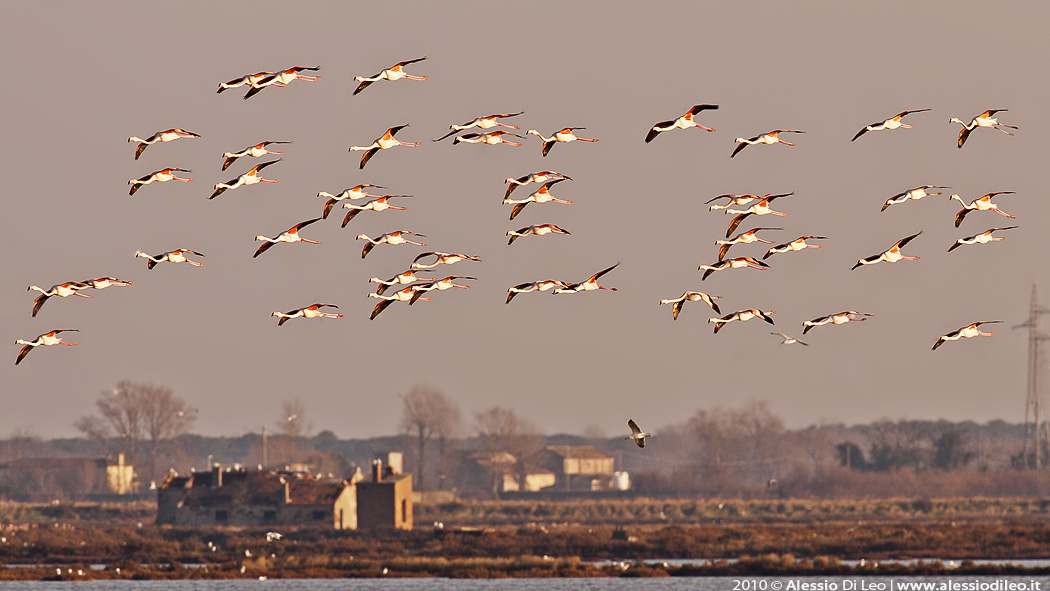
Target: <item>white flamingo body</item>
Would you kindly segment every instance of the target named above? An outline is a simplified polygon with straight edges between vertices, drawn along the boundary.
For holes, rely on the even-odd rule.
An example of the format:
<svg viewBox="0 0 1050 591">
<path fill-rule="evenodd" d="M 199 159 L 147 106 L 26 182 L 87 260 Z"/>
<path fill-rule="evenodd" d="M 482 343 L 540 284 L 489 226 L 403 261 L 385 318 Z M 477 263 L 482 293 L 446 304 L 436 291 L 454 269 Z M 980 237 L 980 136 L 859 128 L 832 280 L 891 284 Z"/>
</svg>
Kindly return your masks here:
<svg viewBox="0 0 1050 591">
<path fill-rule="evenodd" d="M 924 232 L 920 232 L 901 239 L 888 249 L 879 254 L 870 256 L 860 260 L 853 266 L 851 270 L 862 266 L 876 264 L 883 261 L 893 263 L 903 260 L 919 260 L 920 257 L 914 257 L 906 256 L 901 253 L 901 249 L 909 242 Z"/>
<path fill-rule="evenodd" d="M 957 123 L 963 126 L 958 138 L 957 146 L 961 149 L 972 131 L 977 128 L 993 128 L 1013 137 L 1013 133 L 1003 128 L 1018 129 L 1015 126 L 1000 124 L 994 116 L 997 112 L 1004 112 L 1008 109 L 990 109 L 973 118 L 970 123 L 966 123 L 956 118 L 951 118 L 949 123 Z"/>
<path fill-rule="evenodd" d="M 508 186 L 505 196 L 505 200 L 519 186 L 530 183 L 545 183 L 550 180 L 561 179 L 572 180 L 571 177 L 554 171 L 546 171 L 534 172 L 518 178 L 507 178 L 505 182 Z"/>
<path fill-rule="evenodd" d="M 736 156 L 742 150 L 749 145 L 763 144 L 770 145 L 779 143 L 794 147 L 795 144 L 779 138 L 779 134 L 784 133 L 806 133 L 801 130 L 794 130 L 778 129 L 749 138 L 745 138 L 739 137 L 734 140 L 738 145 L 731 154 L 731 158 Z"/>
<path fill-rule="evenodd" d="M 359 168 L 363 169 L 369 160 L 380 150 L 385 150 L 397 146 L 416 147 L 420 146 L 420 142 L 403 142 L 393 137 L 401 130 L 409 126 L 409 124 L 405 124 L 390 128 L 381 136 L 375 140 L 369 146 L 353 146 L 349 147 L 349 151 L 366 151 L 360 162 Z"/>
<path fill-rule="evenodd" d="M 616 268 L 620 264 L 619 262 L 593 275 L 589 278 L 581 282 L 577 283 L 569 284 L 564 287 L 560 287 L 551 292 L 554 294 L 571 293 L 575 293 L 602 290 L 617 291 L 617 288 L 602 286 L 598 284 L 598 280 L 603 276 Z"/>
<path fill-rule="evenodd" d="M 130 187 L 129 195 L 134 195 L 142 186 L 150 184 L 154 182 L 166 182 L 174 180 L 185 182 L 192 182 L 193 178 L 182 178 L 176 176 L 175 172 L 191 172 L 190 170 L 173 167 L 158 170 L 137 179 L 128 180 Z"/>
<path fill-rule="evenodd" d="M 396 292 L 389 296 L 385 296 L 377 293 L 369 293 L 368 297 L 377 298 L 383 300 L 375 306 L 370 316 L 370 320 L 374 320 L 381 312 L 394 302 L 401 301 L 412 301 L 414 296 L 416 296 L 416 287 L 411 285 Z M 431 297 L 421 297 L 415 299 L 422 299 L 426 301 L 431 301 Z"/>
<path fill-rule="evenodd" d="M 819 317 L 802 323 L 803 327 L 803 334 L 806 334 L 811 329 L 816 326 L 821 326 L 827 324 L 838 325 L 853 322 L 865 321 L 869 317 L 873 316 L 872 314 L 864 313 L 850 310 L 830 315 Z"/>
<path fill-rule="evenodd" d="M 287 320 L 300 317 L 305 318 L 342 318 L 344 314 L 326 312 L 321 309 L 326 307 L 339 308 L 335 304 L 316 303 L 309 306 L 297 309 L 284 313 L 277 311 L 273 312 L 271 316 L 279 318 L 278 326 L 282 326 Z"/>
<path fill-rule="evenodd" d="M 468 255 L 460 253 L 450 253 L 434 251 L 429 251 L 417 255 L 413 260 L 411 267 L 413 269 L 430 269 L 442 264 L 452 264 L 464 260 L 481 261 L 480 256 Z M 431 256 L 437 257 L 432 264 L 426 264 L 418 263 L 419 260 Z"/>
<path fill-rule="evenodd" d="M 762 270 L 768 269 L 769 265 L 752 257 L 740 257 L 732 259 L 721 260 L 711 265 L 701 265 L 697 268 L 704 271 L 702 278 L 703 281 L 714 272 L 719 270 L 743 268 L 747 267 Z"/>
<path fill-rule="evenodd" d="M 822 248 L 823 244 L 810 244 L 806 242 L 807 239 L 814 240 L 819 239 L 823 240 L 828 238 L 822 236 L 804 235 L 790 242 L 774 246 L 767 251 L 763 258 L 766 259 L 775 254 L 803 250 L 809 248 Z"/>
<path fill-rule="evenodd" d="M 1013 191 L 1001 191 L 989 193 L 966 204 L 957 194 L 953 194 L 948 198 L 951 200 L 956 200 L 963 204 L 964 209 L 958 212 L 955 221 L 955 227 L 959 227 L 966 215 L 972 211 L 991 211 L 1008 218 L 1014 219 L 1016 217 L 1001 210 L 991 199 L 997 195 L 1004 194 L 1013 194 Z"/>
<path fill-rule="evenodd" d="M 197 267 L 203 267 L 204 263 L 198 262 L 188 259 L 185 255 L 188 253 L 203 257 L 203 254 L 189 249 L 177 249 L 175 250 L 166 252 L 159 255 L 152 256 L 142 251 L 136 251 L 135 256 L 147 259 L 147 269 L 151 269 L 161 262 L 180 263 L 187 263 Z"/>
<path fill-rule="evenodd" d="M 982 324 L 999 323 L 1003 321 L 980 321 L 944 335 L 938 338 L 931 350 L 935 350 L 947 341 L 954 341 L 963 338 L 972 338 L 980 336 L 993 336 L 995 332 L 982 332 L 979 328 Z"/>
<path fill-rule="evenodd" d="M 275 244 L 282 243 L 286 243 L 303 242 L 313 244 L 321 244 L 320 242 L 303 238 L 298 234 L 301 229 L 322 219 L 323 218 L 315 218 L 298 223 L 273 239 L 262 235 L 256 236 L 255 240 L 265 242 L 257 250 L 253 256 L 254 259 L 270 248 Z"/>
<path fill-rule="evenodd" d="M 360 82 L 359 86 L 354 90 L 353 94 L 357 95 L 372 83 L 381 80 L 396 81 L 402 79 L 421 81 L 427 80 L 427 76 L 417 76 L 411 75 L 404 71 L 404 66 L 426 60 L 426 56 L 415 59 L 402 61 L 370 77 L 355 76 L 355 81 Z"/>
<path fill-rule="evenodd" d="M 808 346 L 808 343 L 802 341 L 794 337 L 781 333 L 775 332 L 771 332 L 770 334 L 779 336 L 783 339 L 780 345 L 786 345 L 797 344 L 805 346 Z"/>
<path fill-rule="evenodd" d="M 106 276 L 93 279 L 89 279 L 82 282 L 81 283 L 87 284 L 94 289 L 101 290 L 113 286 L 130 286 L 134 282 L 121 280 L 110 276 Z"/>
<path fill-rule="evenodd" d="M 267 71 L 251 74 L 222 83 L 219 84 L 217 93 L 221 93 L 225 90 L 233 88 L 237 88 L 246 84 L 254 86 L 264 79 L 275 75 L 275 72 Z"/>
<path fill-rule="evenodd" d="M 504 138 L 505 135 L 521 138 L 523 137 L 508 131 L 499 130 L 488 133 L 469 133 L 458 137 L 454 139 L 453 144 L 466 143 L 480 143 L 490 145 L 506 144 L 514 146 L 520 146 L 523 144 Z"/>
<path fill-rule="evenodd" d="M 322 191 L 318 192 L 317 196 L 329 199 L 324 206 L 323 219 L 327 219 L 328 216 L 336 203 L 343 200 L 354 200 L 371 197 L 373 198 L 380 197 L 380 195 L 372 195 L 367 192 L 366 188 L 386 188 L 382 186 L 371 184 L 362 184 L 346 189 L 335 195 Z"/>
<path fill-rule="evenodd" d="M 532 225 L 513 231 L 509 231 L 505 234 L 510 237 L 508 245 L 512 244 L 517 238 L 532 235 L 540 236 L 552 233 L 570 235 L 571 233 L 553 224 L 549 224 Z"/>
<path fill-rule="evenodd" d="M 521 129 L 516 125 L 510 125 L 500 122 L 499 119 L 518 116 L 525 113 L 523 111 L 516 113 L 501 113 L 478 117 L 471 121 L 460 125 L 450 125 L 450 131 L 440 138 L 431 141 L 435 142 L 440 141 L 458 132 L 475 127 L 482 129 L 490 129 L 497 126 L 504 127 L 511 129 Z"/>
<path fill-rule="evenodd" d="M 985 244 L 991 242 L 1005 240 L 1005 237 L 994 236 L 993 233 L 997 231 L 1003 231 L 1017 228 L 1019 226 L 1010 226 L 1008 227 L 1003 227 L 991 228 L 981 233 L 967 237 L 958 239 L 948 250 L 949 252 L 962 245 Z"/>
<path fill-rule="evenodd" d="M 135 136 L 129 137 L 129 143 L 139 142 L 139 144 L 136 149 L 135 158 L 137 160 L 143 151 L 150 145 L 154 143 L 163 143 L 182 138 L 197 138 L 201 137 L 199 134 L 185 130 L 181 128 L 173 128 L 157 132 L 148 138 L 144 139 Z"/>
<path fill-rule="evenodd" d="M 77 296 L 87 298 L 93 297 L 86 294 L 79 293 L 80 290 L 86 289 L 93 286 L 85 282 L 72 281 L 51 286 L 47 291 L 35 285 L 28 286 L 27 291 L 35 290 L 41 293 L 34 301 L 32 316 L 35 317 L 44 303 L 51 297 L 62 297 Z"/>
<path fill-rule="evenodd" d="M 735 214 L 737 215 L 732 219 L 725 235 L 728 238 L 744 219 L 752 215 L 769 215 L 786 216 L 786 212 L 775 211 L 769 205 L 776 199 L 793 195 L 795 193 L 791 192 L 786 194 L 766 195 L 757 203 L 744 210 L 726 209 L 724 213 Z"/>
<path fill-rule="evenodd" d="M 714 329 L 714 334 L 717 334 L 725 324 L 735 321 L 746 321 L 755 318 L 760 318 L 771 325 L 775 324 L 771 316 L 775 314 L 775 310 L 771 310 L 767 313 L 759 309 L 746 309 L 718 318 L 710 318 L 707 322 L 715 324 Z"/>
<path fill-rule="evenodd" d="M 272 151 L 268 149 L 268 145 L 292 143 L 289 141 L 265 141 L 244 149 L 238 152 L 225 152 L 223 156 L 225 160 L 222 166 L 222 170 L 226 170 L 233 162 L 242 157 L 261 157 L 267 155 L 280 155 L 284 153 L 280 151 Z"/>
<path fill-rule="evenodd" d="M 718 240 L 714 243 L 720 246 L 719 253 L 719 261 L 723 260 L 731 247 L 736 244 L 748 244 L 758 242 L 772 245 L 775 242 L 762 239 L 757 236 L 758 231 L 771 230 L 782 230 L 782 228 L 766 227 L 759 227 L 739 234 L 731 239 L 725 240 Z"/>
<path fill-rule="evenodd" d="M 889 206 L 905 202 L 909 200 L 917 200 L 927 196 L 936 195 L 941 195 L 941 192 L 930 192 L 929 189 L 936 188 L 944 189 L 950 187 L 942 186 L 923 185 L 895 195 L 889 198 L 883 205 L 881 211 L 885 211 Z"/>
<path fill-rule="evenodd" d="M 433 279 L 429 278 L 421 278 L 416 275 L 416 270 L 410 269 L 387 280 L 383 280 L 377 277 L 372 277 L 368 282 L 380 284 L 376 291 L 377 295 L 382 295 L 389 286 L 398 284 L 407 285 L 419 281 L 429 281 Z"/>
<path fill-rule="evenodd" d="M 260 183 L 277 183 L 279 180 L 266 179 L 259 176 L 259 172 L 265 168 L 280 161 L 280 159 L 260 163 L 251 169 L 237 178 L 233 179 L 226 183 L 218 183 L 214 185 L 214 192 L 208 199 L 213 199 L 227 190 L 236 189 L 242 186 L 248 186 Z"/>
<path fill-rule="evenodd" d="M 713 110 L 718 109 L 718 105 L 704 104 L 700 104 L 694 106 L 682 116 L 674 120 L 669 120 L 655 124 L 649 131 L 645 139 L 645 143 L 649 143 L 654 139 L 662 132 L 678 129 L 698 128 L 710 132 L 716 131 L 715 129 L 704 126 L 695 121 L 694 117 L 705 110 Z"/>
<path fill-rule="evenodd" d="M 309 82 L 315 82 L 319 80 L 320 76 L 302 74 L 303 71 L 318 71 L 320 67 L 296 66 L 264 77 L 250 84 L 250 88 L 243 98 L 247 100 L 268 86 L 284 87 L 288 84 L 295 80 L 303 80 Z"/>
<path fill-rule="evenodd" d="M 40 346 L 51 346 L 60 344 L 68 346 L 76 346 L 78 343 L 66 342 L 58 334 L 65 332 L 75 332 L 79 329 L 57 329 L 39 335 L 32 341 L 27 341 L 23 339 L 19 339 L 15 341 L 15 345 L 24 345 L 17 357 L 15 363 L 16 366 L 24 359 L 29 352 Z"/>
<path fill-rule="evenodd" d="M 672 314 L 673 320 L 677 320 L 685 301 L 702 301 L 708 305 L 716 314 L 720 314 L 720 310 L 718 304 L 713 300 L 722 298 L 722 296 L 712 296 L 706 293 L 697 291 L 686 291 L 679 298 L 671 299 L 664 299 L 660 300 L 660 305 L 668 304 L 672 304 Z"/>
<path fill-rule="evenodd" d="M 357 215 L 363 211 L 369 210 L 377 212 L 381 212 L 389 209 L 398 210 L 407 210 L 406 207 L 395 206 L 388 203 L 388 199 L 400 197 L 411 197 L 411 195 L 388 195 L 379 197 L 360 206 L 354 205 L 350 203 L 344 203 L 342 208 L 351 210 L 345 216 L 340 227 L 344 227 Z"/>
<path fill-rule="evenodd" d="M 860 136 L 869 131 L 892 130 L 900 128 L 913 128 L 914 126 L 903 122 L 902 118 L 908 114 L 928 111 L 931 109 L 925 109 L 909 110 L 903 111 L 895 116 L 878 123 L 874 123 L 866 126 L 856 133 L 851 142 L 859 138 Z"/>
<path fill-rule="evenodd" d="M 536 291 L 546 291 L 555 288 L 564 288 L 569 286 L 564 281 L 558 280 L 543 280 L 539 281 L 522 283 L 508 288 L 508 295 L 505 303 L 509 304 L 514 297 L 519 293 L 528 293 Z"/>
<path fill-rule="evenodd" d="M 409 302 L 410 305 L 414 304 L 417 300 L 421 298 L 425 292 L 432 291 L 442 291 L 454 288 L 459 288 L 466 289 L 470 287 L 469 285 L 462 285 L 454 283 L 454 279 L 465 279 L 476 280 L 475 277 L 453 275 L 440 279 L 428 281 L 414 286 L 415 292 Z"/>
<path fill-rule="evenodd" d="M 373 239 L 364 234 L 359 234 L 356 239 L 367 241 L 362 250 L 362 258 L 365 258 L 370 251 L 377 245 L 382 244 L 398 245 L 403 244 L 411 244 L 419 246 L 425 246 L 425 243 L 415 242 L 404 237 L 406 235 L 425 237 L 424 235 L 405 230 L 390 232 Z"/>
<path fill-rule="evenodd" d="M 564 204 L 571 204 L 572 200 L 564 200 L 557 198 L 550 194 L 550 188 L 554 185 L 567 179 L 563 178 L 545 182 L 540 189 L 521 200 L 513 200 L 508 197 L 504 197 L 503 204 L 513 204 L 514 206 L 509 219 L 513 220 L 524 208 L 528 203 L 541 203 L 554 202 Z"/>
<path fill-rule="evenodd" d="M 725 194 L 714 197 L 706 202 L 708 204 L 720 199 L 728 199 L 728 203 L 710 205 L 709 211 L 720 210 L 727 209 L 735 205 L 747 205 L 753 201 L 763 199 L 759 196 L 754 194 L 739 195 L 735 194 Z"/>
<path fill-rule="evenodd" d="M 565 143 L 579 140 L 587 142 L 598 142 L 598 139 L 589 139 L 576 136 L 573 132 L 578 129 L 587 129 L 584 127 L 567 127 L 555 132 L 550 138 L 545 137 L 540 133 L 533 129 L 528 130 L 526 135 L 535 135 L 543 141 L 542 154 L 545 158 L 553 146 L 557 143 Z"/>
</svg>

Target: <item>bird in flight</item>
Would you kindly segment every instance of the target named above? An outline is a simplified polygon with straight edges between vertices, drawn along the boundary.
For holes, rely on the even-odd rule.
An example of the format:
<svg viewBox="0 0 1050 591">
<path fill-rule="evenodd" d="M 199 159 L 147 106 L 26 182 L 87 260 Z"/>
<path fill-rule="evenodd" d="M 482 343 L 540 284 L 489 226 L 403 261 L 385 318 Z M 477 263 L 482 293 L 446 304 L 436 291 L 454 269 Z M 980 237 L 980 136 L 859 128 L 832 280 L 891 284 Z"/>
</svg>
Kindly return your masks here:
<svg viewBox="0 0 1050 591">
<path fill-rule="evenodd" d="M 645 138 L 645 143 L 649 143 L 661 133 L 675 129 L 686 129 L 691 127 L 695 127 L 710 132 L 716 131 L 715 129 L 704 126 L 695 121 L 694 117 L 705 110 L 713 110 L 718 109 L 718 105 L 704 104 L 699 104 L 694 106 L 682 116 L 674 120 L 670 120 L 657 123 L 650 129 Z"/>
<path fill-rule="evenodd" d="M 579 137 L 574 134 L 574 130 L 583 129 L 587 129 L 584 127 L 567 127 L 555 132 L 550 138 L 544 137 L 541 133 L 533 129 L 527 131 L 527 135 L 535 135 L 543 141 L 542 152 L 543 157 L 547 156 L 553 146 L 557 143 L 562 143 L 576 141 L 578 140 L 588 142 L 598 142 L 598 139 L 591 139 Z"/>
<path fill-rule="evenodd" d="M 15 365 L 17 365 L 33 350 L 39 346 L 50 346 L 60 344 L 68 346 L 76 346 L 78 343 L 66 342 L 58 334 L 65 332 L 75 332 L 79 329 L 57 329 L 41 334 L 32 341 L 27 341 L 23 339 L 19 339 L 15 341 L 15 345 L 24 345 L 16 358 Z"/>
<path fill-rule="evenodd" d="M 524 114 L 524 110 L 517 113 L 503 113 L 493 114 L 476 118 L 471 121 L 458 125 L 450 125 L 450 131 L 442 137 L 432 140 L 434 142 L 442 141 L 458 132 L 475 127 L 482 129 L 488 129 L 498 126 L 506 127 L 510 129 L 521 129 L 516 125 L 509 125 L 500 122 L 498 119 L 515 117 Z"/>
<path fill-rule="evenodd" d="M 914 113 L 929 111 L 929 107 L 924 109 L 908 110 L 903 111 L 892 117 L 881 122 L 874 123 L 866 126 L 856 133 L 851 142 L 856 140 L 862 135 L 869 131 L 890 130 L 901 128 L 911 129 L 915 126 L 901 122 L 904 116 Z"/>
<path fill-rule="evenodd" d="M 267 155 L 280 155 L 284 153 L 280 151 L 270 151 L 267 146 L 275 144 L 287 144 L 293 142 L 287 141 L 278 141 L 271 140 L 264 141 L 244 149 L 238 152 L 225 152 L 223 156 L 225 160 L 221 168 L 224 171 L 238 159 L 242 157 L 259 157 Z"/>
<path fill-rule="evenodd" d="M 954 117 L 950 119 L 950 123 L 957 123 L 963 126 L 958 137 L 958 148 L 962 148 L 968 137 L 971 132 L 978 127 L 993 128 L 1011 136 L 1016 135 L 1003 128 L 1015 129 L 1019 129 L 1015 126 L 1001 124 L 993 117 L 996 113 L 1008 111 L 1005 109 L 990 109 L 973 118 L 968 124 Z"/>
<path fill-rule="evenodd" d="M 185 182 L 192 182 L 193 178 L 183 178 L 175 176 L 175 172 L 191 172 L 190 170 L 173 167 L 158 170 L 137 179 L 128 180 L 128 183 L 131 187 L 129 191 L 129 195 L 133 195 L 143 186 L 155 182 L 167 182 L 173 180 Z"/>
<path fill-rule="evenodd" d="M 258 248 L 252 258 L 256 258 L 275 244 L 283 242 L 289 243 L 298 242 L 304 242 L 314 244 L 321 244 L 321 242 L 307 239 L 299 236 L 299 230 L 322 219 L 318 217 L 298 223 L 276 237 L 271 238 L 261 235 L 256 236 L 256 240 L 265 242 Z"/>
<path fill-rule="evenodd" d="M 633 419 L 629 419 L 628 425 L 632 432 L 631 435 L 625 437 L 624 439 L 630 440 L 634 440 L 638 447 L 643 448 L 645 447 L 645 438 L 652 437 L 652 433 L 647 433 L 642 431 Z"/>
<path fill-rule="evenodd" d="M 953 194 L 948 198 L 951 200 L 956 200 L 963 204 L 964 208 L 956 214 L 955 227 L 959 227 L 968 213 L 972 211 L 992 211 L 1008 218 L 1014 219 L 1015 216 L 1008 214 L 1000 209 L 990 200 L 995 196 L 1003 194 L 1013 194 L 1013 191 L 1001 191 L 989 193 L 966 204 L 957 194 Z"/>
<path fill-rule="evenodd" d="M 360 83 L 353 93 L 353 95 L 357 95 L 374 82 L 384 79 L 394 81 L 404 78 L 409 80 L 426 81 L 428 76 L 416 76 L 408 74 L 404 71 L 404 66 L 425 60 L 428 57 L 424 57 L 402 61 L 370 77 L 355 76 L 354 80 Z"/>
<path fill-rule="evenodd" d="M 259 172 L 269 166 L 282 160 L 278 159 L 258 164 L 245 173 L 241 175 L 236 179 L 232 179 L 226 183 L 218 183 L 214 185 L 214 192 L 208 199 L 213 199 L 229 189 L 235 189 L 241 186 L 246 186 L 261 183 L 276 183 L 280 180 L 265 179 L 259 176 Z"/>
<path fill-rule="evenodd" d="M 148 138 L 144 139 L 133 136 L 128 138 L 129 143 L 140 142 L 136 149 L 135 158 L 138 161 L 140 154 L 151 144 L 161 142 L 167 142 L 182 138 L 197 138 L 201 137 L 199 134 L 185 130 L 181 128 L 173 128 L 157 132 Z"/>
<path fill-rule="evenodd" d="M 931 350 L 935 350 L 947 341 L 954 341 L 963 338 L 971 338 L 979 336 L 993 336 L 995 332 L 982 332 L 978 327 L 984 324 L 999 323 L 1003 321 L 980 321 L 941 336 L 937 340 Z"/>
<path fill-rule="evenodd" d="M 342 318 L 344 314 L 336 313 L 330 313 L 322 311 L 321 308 L 329 307 L 338 309 L 337 305 L 324 303 L 315 303 L 315 304 L 283 313 L 276 311 L 271 316 L 279 318 L 278 326 L 282 326 L 289 319 L 302 317 L 303 318 Z"/>
<path fill-rule="evenodd" d="M 393 137 L 401 130 L 409 126 L 409 124 L 405 124 L 390 128 L 381 136 L 375 140 L 369 146 L 353 146 L 349 147 L 349 151 L 365 151 L 360 162 L 359 169 L 363 169 L 367 163 L 379 150 L 383 150 L 398 146 L 415 147 L 419 147 L 421 142 L 403 142 Z"/>
<path fill-rule="evenodd" d="M 721 313 L 717 303 L 713 300 L 722 298 L 722 296 L 712 296 L 703 292 L 695 291 L 686 291 L 679 298 L 671 299 L 664 299 L 660 300 L 660 305 L 668 304 L 672 304 L 672 319 L 676 321 L 683 306 L 686 301 L 703 301 L 717 314 Z"/>
<path fill-rule="evenodd" d="M 901 249 L 912 240 L 924 232 L 921 231 L 901 239 L 888 249 L 879 254 L 870 256 L 859 260 L 851 269 L 852 270 L 864 265 L 872 265 L 884 261 L 893 263 L 902 260 L 917 260 L 921 257 L 911 257 L 901 254 Z"/>
<path fill-rule="evenodd" d="M 1019 226 L 1011 226 L 1007 227 L 1001 227 L 991 228 L 981 233 L 967 237 L 958 239 L 948 250 L 948 253 L 962 245 L 980 244 L 984 244 L 989 242 L 1006 240 L 1004 237 L 993 236 L 993 232 L 1015 229 Z"/>
<path fill-rule="evenodd" d="M 141 251 L 136 251 L 135 256 L 147 259 L 147 267 L 150 271 L 160 262 L 182 263 L 185 262 L 197 267 L 203 267 L 205 263 L 197 262 L 189 259 L 184 255 L 187 253 L 203 257 L 203 254 L 189 249 L 177 249 L 153 256 Z"/>
<path fill-rule="evenodd" d="M 749 138 L 745 138 L 739 137 L 735 139 L 738 144 L 731 154 L 731 158 L 736 156 L 742 150 L 749 145 L 764 144 L 770 145 L 780 143 L 790 146 L 795 146 L 795 143 L 788 142 L 778 137 L 780 133 L 805 133 L 804 131 L 798 130 L 777 129 L 760 135 Z"/>
</svg>

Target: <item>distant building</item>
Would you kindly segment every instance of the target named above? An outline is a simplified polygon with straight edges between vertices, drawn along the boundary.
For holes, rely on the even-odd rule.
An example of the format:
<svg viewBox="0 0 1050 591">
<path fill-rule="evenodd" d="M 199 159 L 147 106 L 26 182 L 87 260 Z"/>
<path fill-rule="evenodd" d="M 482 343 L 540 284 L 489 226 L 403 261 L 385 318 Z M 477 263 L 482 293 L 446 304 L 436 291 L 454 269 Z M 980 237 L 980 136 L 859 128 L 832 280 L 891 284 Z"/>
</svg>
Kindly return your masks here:
<svg viewBox="0 0 1050 591">
<path fill-rule="evenodd" d="M 498 495 L 509 492 L 536 492 L 556 484 L 556 476 L 551 470 L 529 463 L 519 467 L 517 458 L 508 452 L 478 451 L 470 454 L 465 464 L 464 476 L 460 482 L 465 492 L 471 492 Z M 524 483 L 520 481 L 524 475 Z"/>
<path fill-rule="evenodd" d="M 613 457 L 600 451 L 592 446 L 548 446 L 534 457 L 536 464 L 553 472 L 556 479 L 555 487 L 559 490 L 590 491 L 598 491 L 612 489 L 615 462 Z"/>
<path fill-rule="evenodd" d="M 358 514 L 357 526 L 361 529 L 372 529 L 390 527 L 409 530 L 413 528 L 412 483 L 411 475 L 401 473 L 401 453 L 391 453 L 388 457 L 388 464 L 384 465 L 381 459 L 373 461 L 371 479 L 358 482 L 356 486 Z"/>
<path fill-rule="evenodd" d="M 75 500 L 104 500 L 130 495 L 135 492 L 134 471 L 133 466 L 125 463 L 125 455 L 121 453 L 115 458 L 22 458 L 0 465 L 0 494 L 12 498 L 35 501 L 60 499 Z"/>
<path fill-rule="evenodd" d="M 313 525 L 338 529 L 366 529 L 387 526 L 403 529 L 412 529 L 412 498 L 411 475 L 395 473 L 390 465 L 384 466 L 380 461 L 372 482 L 363 481 L 359 473 L 349 480 L 316 477 L 307 472 L 248 470 L 242 468 L 222 469 L 217 466 L 208 472 L 197 472 L 183 476 L 173 473 L 158 487 L 158 523 L 182 526 L 230 526 Z M 397 461 L 400 454 L 390 454 Z"/>
</svg>

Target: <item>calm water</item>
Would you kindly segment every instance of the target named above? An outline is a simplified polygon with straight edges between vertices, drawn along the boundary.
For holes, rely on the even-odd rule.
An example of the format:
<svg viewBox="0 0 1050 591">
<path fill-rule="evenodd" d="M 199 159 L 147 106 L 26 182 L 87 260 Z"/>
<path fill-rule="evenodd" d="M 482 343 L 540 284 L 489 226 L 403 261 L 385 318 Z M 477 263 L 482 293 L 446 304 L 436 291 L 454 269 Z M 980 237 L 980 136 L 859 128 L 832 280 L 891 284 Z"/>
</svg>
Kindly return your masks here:
<svg viewBox="0 0 1050 591">
<path fill-rule="evenodd" d="M 269 589 L 286 591 L 460 591 L 520 591 L 536 589 L 560 591 L 735 591 L 754 589 L 760 581 L 770 590 L 776 581 L 782 589 L 789 589 L 790 582 L 835 583 L 837 591 L 851 591 L 865 589 L 883 589 L 887 591 L 900 591 L 900 584 L 918 581 L 939 583 L 943 582 L 1000 584 L 1004 581 L 1023 584 L 1027 587 L 1015 591 L 1050 591 L 1050 577 L 985 577 L 961 576 L 956 577 L 823 577 L 711 578 L 707 577 L 641 578 L 451 580 L 447 579 L 335 579 L 191 581 L 89 581 L 72 585 L 68 582 L 0 582 L 0 591 L 67 591 L 71 589 L 97 591 L 254 591 Z"/>
</svg>

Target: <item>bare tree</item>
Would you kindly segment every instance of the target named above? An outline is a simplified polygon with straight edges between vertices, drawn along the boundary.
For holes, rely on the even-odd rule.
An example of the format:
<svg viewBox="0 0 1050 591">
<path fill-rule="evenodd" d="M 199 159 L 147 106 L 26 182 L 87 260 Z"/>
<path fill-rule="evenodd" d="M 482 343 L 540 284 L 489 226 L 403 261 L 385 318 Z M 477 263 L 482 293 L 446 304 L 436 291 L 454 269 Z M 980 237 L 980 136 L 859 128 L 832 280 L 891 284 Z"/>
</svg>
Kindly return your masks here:
<svg viewBox="0 0 1050 591">
<path fill-rule="evenodd" d="M 518 415 L 515 411 L 498 406 L 475 413 L 475 422 L 479 437 L 493 452 L 505 452 L 515 457 L 514 472 L 520 490 L 525 490 L 526 480 L 528 472 L 528 459 L 539 450 L 542 444 L 542 437 L 537 426 L 531 421 Z"/>
<path fill-rule="evenodd" d="M 96 401 L 97 415 L 82 416 L 74 424 L 76 428 L 90 437 L 102 441 L 120 439 L 120 448 L 129 462 L 137 462 L 143 441 L 149 445 L 146 477 L 151 480 L 155 478 L 158 449 L 163 440 L 172 439 L 186 432 L 196 419 L 197 410 L 175 395 L 170 388 L 148 384 L 137 384 L 123 379 L 112 391 L 102 393 Z"/>
<path fill-rule="evenodd" d="M 306 406 L 299 398 L 282 400 L 279 418 L 276 421 L 276 431 L 284 436 L 275 438 L 270 443 L 269 459 L 270 463 L 286 463 L 301 462 L 315 450 L 309 444 L 306 438 L 313 427 L 307 418 Z"/>
<path fill-rule="evenodd" d="M 417 438 L 417 452 L 418 462 L 416 484 L 421 491 L 425 489 L 425 457 L 426 445 L 433 438 L 438 437 L 442 469 L 445 463 L 448 439 L 455 435 L 461 421 L 461 413 L 459 407 L 438 389 L 428 386 L 415 386 L 407 394 L 402 395 L 402 414 L 400 428 L 405 433 L 414 434 Z"/>
</svg>

